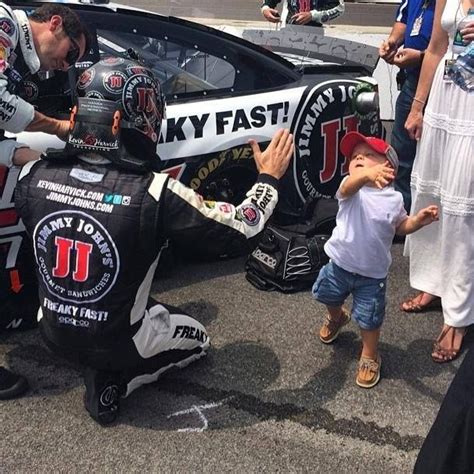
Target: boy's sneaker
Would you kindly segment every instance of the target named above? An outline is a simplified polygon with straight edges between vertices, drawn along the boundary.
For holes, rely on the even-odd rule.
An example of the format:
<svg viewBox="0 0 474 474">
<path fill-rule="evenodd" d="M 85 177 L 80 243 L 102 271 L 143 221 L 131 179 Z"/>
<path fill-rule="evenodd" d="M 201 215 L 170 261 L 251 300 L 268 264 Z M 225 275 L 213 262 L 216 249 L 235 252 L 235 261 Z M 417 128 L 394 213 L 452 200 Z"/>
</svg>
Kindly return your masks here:
<svg viewBox="0 0 474 474">
<path fill-rule="evenodd" d="M 19 396 L 23 394 L 28 388 L 28 383 L 25 377 L 16 374 L 10 371 L 3 367 L 0 367 L 0 400 L 4 400 L 14 398 Z"/>
<path fill-rule="evenodd" d="M 342 310 L 341 317 L 337 320 L 332 320 L 328 314 L 325 322 L 321 328 L 319 333 L 320 339 L 323 343 L 328 344 L 334 341 L 338 336 L 342 328 L 349 323 L 351 319 L 351 315 L 347 310 L 343 308 Z"/>
<path fill-rule="evenodd" d="M 120 406 L 120 386 L 117 374 L 115 373 L 100 371 L 90 368 L 85 368 L 84 380 L 86 389 L 84 396 L 84 404 L 86 409 L 92 418 L 102 425 L 106 425 L 114 422 L 118 415 Z"/>
<path fill-rule="evenodd" d="M 372 388 L 379 382 L 380 378 L 381 362 L 381 358 L 379 354 L 376 360 L 361 356 L 359 363 L 357 376 L 356 381 L 357 385 L 363 388 Z"/>
</svg>

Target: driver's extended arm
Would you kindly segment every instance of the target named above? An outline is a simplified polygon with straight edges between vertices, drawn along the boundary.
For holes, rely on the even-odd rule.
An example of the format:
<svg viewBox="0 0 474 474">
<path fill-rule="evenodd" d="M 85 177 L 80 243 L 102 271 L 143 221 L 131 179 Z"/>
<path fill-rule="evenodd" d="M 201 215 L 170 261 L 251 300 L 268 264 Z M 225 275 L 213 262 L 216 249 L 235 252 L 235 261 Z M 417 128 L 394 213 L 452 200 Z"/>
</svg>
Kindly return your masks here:
<svg viewBox="0 0 474 474">
<path fill-rule="evenodd" d="M 62 136 L 64 130 L 65 124 L 67 127 L 68 123 L 65 121 L 55 119 L 47 116 L 35 110 L 33 119 L 25 129 L 25 131 L 34 132 L 42 132 L 55 135 Z"/>
<path fill-rule="evenodd" d="M 0 73 L 0 129 L 2 129 L 12 133 L 18 133 L 24 131 L 33 120 L 35 115 L 35 111 L 33 106 L 18 96 L 9 92 L 7 88 L 8 86 L 8 81 L 6 76 L 2 73 Z"/>
<path fill-rule="evenodd" d="M 63 126 L 62 121 L 49 117 L 35 110 L 33 106 L 20 97 L 9 92 L 7 88 L 8 84 L 6 76 L 0 72 L 0 129 L 13 133 L 19 133 L 23 131 L 40 132 L 57 135 L 61 134 Z"/>
</svg>

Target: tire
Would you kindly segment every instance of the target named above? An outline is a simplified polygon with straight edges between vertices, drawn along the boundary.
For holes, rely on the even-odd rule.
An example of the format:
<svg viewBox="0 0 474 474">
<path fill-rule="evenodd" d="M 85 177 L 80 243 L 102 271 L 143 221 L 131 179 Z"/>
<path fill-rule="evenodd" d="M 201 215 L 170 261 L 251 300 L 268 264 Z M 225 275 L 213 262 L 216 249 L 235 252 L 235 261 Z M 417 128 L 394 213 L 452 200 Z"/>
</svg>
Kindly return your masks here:
<svg viewBox="0 0 474 474">
<path fill-rule="evenodd" d="M 236 205 L 240 204 L 245 198 L 245 195 L 255 182 L 258 174 L 250 147 L 246 145 L 221 152 L 204 161 L 200 161 L 199 165 L 194 166 L 186 181 L 189 186 L 205 198 L 203 199 L 227 202 Z"/>
</svg>

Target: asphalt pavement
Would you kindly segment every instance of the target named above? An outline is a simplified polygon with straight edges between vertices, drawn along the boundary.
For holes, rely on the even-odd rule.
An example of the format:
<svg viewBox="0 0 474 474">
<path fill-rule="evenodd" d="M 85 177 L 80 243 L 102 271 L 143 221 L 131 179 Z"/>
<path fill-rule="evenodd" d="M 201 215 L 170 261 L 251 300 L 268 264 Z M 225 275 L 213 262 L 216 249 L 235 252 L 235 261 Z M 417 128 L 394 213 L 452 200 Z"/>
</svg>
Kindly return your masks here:
<svg viewBox="0 0 474 474">
<path fill-rule="evenodd" d="M 355 374 L 360 347 L 358 331 L 354 323 L 345 328 L 336 343 L 328 346 L 321 344 L 317 335 L 325 310 L 306 292 L 288 295 L 258 291 L 244 279 L 244 259 L 207 263 L 181 263 L 154 282 L 153 293 L 157 299 L 184 308 L 207 326 L 213 345 L 208 357 L 185 369 L 169 374 L 156 383 L 140 389 L 122 402 L 122 414 L 117 424 L 101 429 L 85 412 L 82 404 L 83 388 L 79 368 L 60 361 L 48 353 L 41 341 L 37 330 L 0 337 L 0 362 L 26 375 L 32 387 L 25 398 L 0 403 L 0 464 L 2 472 L 83 472 L 87 471 L 220 472 L 344 472 L 403 473 L 411 471 L 418 451 L 460 361 L 444 365 L 434 364 L 429 357 L 432 341 L 443 322 L 439 310 L 419 315 L 406 315 L 398 309 L 398 302 L 409 293 L 407 260 L 401 256 L 402 244 L 393 247 L 394 262 L 389 276 L 387 317 L 383 327 L 381 347 L 383 379 L 374 389 L 365 390 L 355 386 Z"/>
<path fill-rule="evenodd" d="M 244 279 L 244 259 L 207 263 L 179 263 L 155 281 L 152 292 L 157 300 L 182 307 L 206 325 L 213 344 L 208 357 L 185 369 L 168 374 L 157 383 L 141 388 L 122 402 L 122 415 L 114 425 L 104 429 L 89 418 L 82 405 L 83 388 L 80 369 L 49 355 L 36 330 L 0 336 L 0 363 L 26 375 L 32 388 L 23 399 L 0 402 L 0 472 L 240 472 L 409 473 L 460 360 L 444 365 L 434 364 L 429 357 L 432 343 L 443 323 L 440 310 L 417 315 L 404 314 L 397 306 L 411 291 L 408 280 L 408 262 L 402 255 L 402 244 L 393 247 L 394 258 L 388 281 L 388 304 L 380 348 L 383 360 L 381 382 L 369 391 L 355 386 L 355 375 L 361 342 L 355 324 L 348 325 L 334 344 L 327 346 L 319 342 L 318 331 L 324 317 L 324 308 L 313 300 L 309 291 L 288 295 L 258 291 Z M 145 1 L 133 5 L 146 7 Z M 246 9 L 253 0 L 246 0 Z"/>
</svg>

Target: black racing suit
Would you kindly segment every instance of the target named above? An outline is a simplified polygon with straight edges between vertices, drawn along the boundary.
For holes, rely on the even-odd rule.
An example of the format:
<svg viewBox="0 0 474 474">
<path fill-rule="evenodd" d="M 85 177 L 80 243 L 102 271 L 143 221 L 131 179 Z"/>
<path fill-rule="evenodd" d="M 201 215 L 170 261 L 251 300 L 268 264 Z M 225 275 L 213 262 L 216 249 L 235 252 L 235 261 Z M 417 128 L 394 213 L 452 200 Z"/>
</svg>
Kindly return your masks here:
<svg viewBox="0 0 474 474">
<path fill-rule="evenodd" d="M 18 175 L 18 169 L 10 167 L 13 154 L 17 148 L 25 146 L 13 140 L 4 140 L 3 131 L 15 133 L 23 131 L 34 118 L 34 107 L 19 96 L 23 95 L 34 99 L 38 89 L 34 82 L 29 80 L 31 75 L 39 71 L 40 63 L 35 48 L 29 22 L 24 12 L 20 10 L 12 11 L 5 3 L 0 3 L 0 332 L 4 329 L 26 329 L 35 325 L 38 306 L 36 280 L 32 267 L 32 257 L 25 245 L 25 234 L 23 224 L 16 214 L 13 201 L 13 191 Z"/>
<path fill-rule="evenodd" d="M 306 25 L 315 26 L 322 26 L 322 24 L 327 22 L 336 18 L 344 13 L 344 0 L 287 0 L 288 15 L 287 19 L 287 23 L 291 23 L 291 17 L 298 13 L 311 11 L 313 20 Z M 264 0 L 263 5 L 274 9 L 281 0 Z"/>
<path fill-rule="evenodd" d="M 23 167 L 15 194 L 16 207 L 32 239 L 36 260 L 42 318 L 39 326 L 47 344 L 65 357 L 73 358 L 100 370 L 123 371 L 128 385 L 127 394 L 142 383 L 154 381 L 161 372 L 174 365 L 182 366 L 204 355 L 210 341 L 203 326 L 177 309 L 149 302 L 150 289 L 162 246 L 167 239 L 192 247 L 197 254 L 220 255 L 254 237 L 262 231 L 278 200 L 277 180 L 267 175 L 260 175 L 244 202 L 237 207 L 221 202 L 209 202 L 181 183 L 164 174 L 152 173 L 140 174 L 119 170 L 110 164 L 94 164 L 76 158 L 66 163 L 39 160 Z"/>
</svg>

